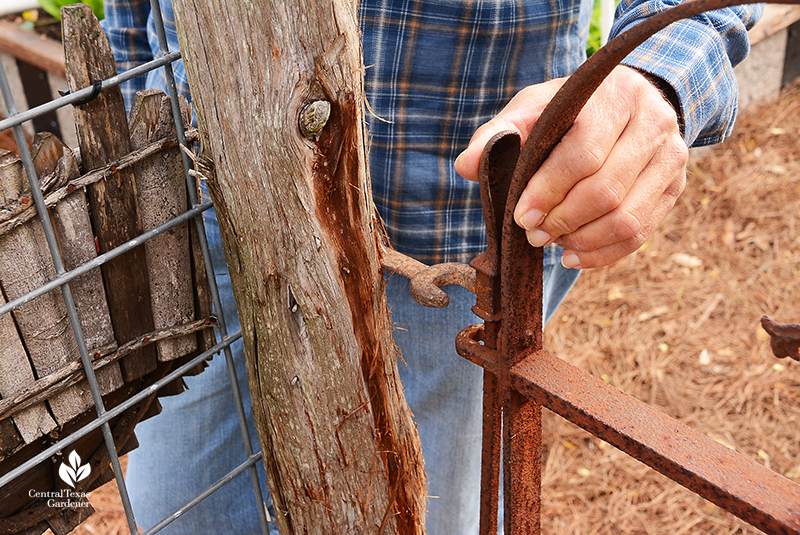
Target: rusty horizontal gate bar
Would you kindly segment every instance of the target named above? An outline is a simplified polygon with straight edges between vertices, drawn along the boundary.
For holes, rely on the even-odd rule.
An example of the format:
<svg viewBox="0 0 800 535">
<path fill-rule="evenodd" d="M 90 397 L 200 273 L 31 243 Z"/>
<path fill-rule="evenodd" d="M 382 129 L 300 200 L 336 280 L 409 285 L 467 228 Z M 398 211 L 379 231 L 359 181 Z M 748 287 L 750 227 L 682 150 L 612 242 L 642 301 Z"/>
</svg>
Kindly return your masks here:
<svg viewBox="0 0 800 535">
<path fill-rule="evenodd" d="M 543 350 L 529 355 L 508 371 L 508 378 L 513 389 L 644 463 L 678 483 L 768 533 L 800 533 L 800 486 L 744 456 L 638 400 L 584 371 Z M 502 374 L 500 355 L 478 343 L 483 335 L 483 325 L 476 325 L 463 331 L 456 342 L 461 355 L 486 369 Z"/>
</svg>

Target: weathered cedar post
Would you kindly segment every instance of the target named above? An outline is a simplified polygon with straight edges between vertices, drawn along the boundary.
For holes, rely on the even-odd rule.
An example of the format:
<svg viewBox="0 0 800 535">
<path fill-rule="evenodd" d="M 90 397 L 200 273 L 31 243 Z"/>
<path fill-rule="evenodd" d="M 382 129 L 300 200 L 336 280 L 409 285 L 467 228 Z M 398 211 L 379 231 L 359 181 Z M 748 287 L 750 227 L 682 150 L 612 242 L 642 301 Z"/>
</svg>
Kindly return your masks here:
<svg viewBox="0 0 800 535">
<path fill-rule="evenodd" d="M 356 2 L 349 0 L 256 0 L 175 0 L 174 5 L 185 63 L 201 130 L 202 159 L 213 171 L 207 181 L 216 207 L 240 315 L 256 419 L 282 533 L 424 533 L 425 483 L 418 437 L 400 385 L 377 248 L 379 233 L 367 173 L 363 116 L 363 72 Z"/>
</svg>

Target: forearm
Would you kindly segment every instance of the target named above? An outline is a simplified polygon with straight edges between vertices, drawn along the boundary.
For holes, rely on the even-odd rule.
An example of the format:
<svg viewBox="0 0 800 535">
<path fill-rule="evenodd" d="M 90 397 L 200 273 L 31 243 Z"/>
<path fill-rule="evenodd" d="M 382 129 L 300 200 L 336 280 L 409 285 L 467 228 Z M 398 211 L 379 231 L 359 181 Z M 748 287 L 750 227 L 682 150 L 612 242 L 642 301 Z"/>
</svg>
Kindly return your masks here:
<svg viewBox="0 0 800 535">
<path fill-rule="evenodd" d="M 699 146 L 717 143 L 730 133 L 736 116 L 738 91 L 733 67 L 744 59 L 750 51 L 747 31 L 761 16 L 764 7 L 760 5 L 747 5 L 718 10 L 674 23 L 652 37 L 632 53 L 623 63 L 661 79 L 673 89 L 679 105 L 678 111 L 683 123 L 682 132 L 687 145 Z M 623 0 L 617 10 L 617 20 L 612 28 L 611 37 L 618 35 L 642 20 L 676 4 L 668 0 Z"/>
</svg>

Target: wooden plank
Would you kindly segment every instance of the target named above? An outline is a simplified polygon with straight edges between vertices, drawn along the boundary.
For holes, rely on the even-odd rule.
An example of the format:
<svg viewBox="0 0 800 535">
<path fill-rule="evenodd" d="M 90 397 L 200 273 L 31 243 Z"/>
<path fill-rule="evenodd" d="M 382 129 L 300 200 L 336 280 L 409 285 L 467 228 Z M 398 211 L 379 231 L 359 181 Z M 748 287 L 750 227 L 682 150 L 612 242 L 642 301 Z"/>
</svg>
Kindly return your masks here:
<svg viewBox="0 0 800 535">
<path fill-rule="evenodd" d="M 62 45 L 53 39 L 45 38 L 31 31 L 20 28 L 16 23 L 0 19 L 0 52 L 8 54 L 48 72 L 64 77 L 66 73 L 64 63 L 64 50 Z"/>
<path fill-rule="evenodd" d="M 761 19 L 749 32 L 751 46 L 786 28 L 800 19 L 800 5 L 776 5 L 772 4 L 765 7 L 764 15 Z"/>
<path fill-rule="evenodd" d="M 23 439 L 12 420 L 11 419 L 0 420 L 0 463 L 9 455 L 13 454 L 19 447 L 24 445 L 25 443 Z"/>
<path fill-rule="evenodd" d="M 90 517 L 95 511 L 86 498 L 78 498 L 71 500 L 82 504 L 71 508 L 65 508 L 59 514 L 54 515 L 47 519 L 47 524 L 54 535 L 67 535 L 71 532 L 81 523 Z"/>
<path fill-rule="evenodd" d="M 25 349 L 21 341 L 12 317 L 10 313 L 0 316 L 0 375 L 0 395 L 7 397 L 33 384 L 36 379 Z M 11 417 L 24 442 L 28 444 L 40 436 L 53 430 L 57 425 L 49 414 L 43 402 Z M 12 444 L 16 441 L 6 439 L 6 431 L 3 431 L 3 438 L 0 442 Z M 0 306 L 6 302 L 1 292 L 0 294 Z"/>
<path fill-rule="evenodd" d="M 25 533 L 25 529 L 44 521 L 52 512 L 54 508 L 48 508 L 45 501 L 37 506 L 37 498 L 30 495 L 54 490 L 54 475 L 53 463 L 49 460 L 38 464 L 22 475 L 0 488 L 0 534 L 14 534 Z M 13 465 L 14 458 L 8 459 L 2 473 L 7 472 L 6 466 Z M 16 514 L 23 509 L 29 509 L 22 514 Z M 46 442 L 42 440 L 43 448 Z"/>
<path fill-rule="evenodd" d="M 154 330 L 145 253 L 140 246 L 104 264 L 102 268 L 109 308 L 117 342 L 121 345 L 141 334 Z M 84 171 L 100 167 L 130 152 L 130 140 L 122 95 L 118 86 L 103 92 L 87 104 L 75 106 L 74 113 Z M 90 86 L 94 80 L 106 79 L 116 74 L 116 66 L 107 39 L 91 9 L 86 4 L 70 5 L 62 9 L 62 26 L 67 67 L 67 76 L 72 92 Z M 141 220 L 136 200 L 136 187 L 132 169 L 120 169 L 87 188 L 94 233 L 97 238 L 100 252 L 104 253 L 142 234 Z M 149 346 L 121 361 L 124 380 L 129 381 L 155 370 L 157 363 L 155 347 Z"/>
<path fill-rule="evenodd" d="M 146 242 L 145 246 L 155 327 L 161 329 L 194 320 L 194 306 L 188 224 L 182 224 Z M 143 230 L 147 231 L 167 222 L 185 211 L 187 204 L 186 185 L 180 151 L 177 146 L 145 159 L 134 166 Z M 131 133 L 131 149 L 136 150 L 142 148 L 157 140 L 176 136 L 170 100 L 162 91 L 148 90 L 137 94 L 132 105 L 129 120 L 129 129 Z M 193 335 L 159 341 L 157 347 L 159 360 L 168 361 L 185 355 L 197 349 L 197 337 Z M 191 120 L 188 103 L 181 101 L 185 125 Z"/>
<path fill-rule="evenodd" d="M 58 203 L 52 210 L 52 218 L 57 235 L 65 269 L 69 271 L 96 258 L 97 254 L 89 216 L 85 190 L 77 189 Z M 100 269 L 96 268 L 69 283 L 89 354 L 98 348 L 116 344 L 105 295 L 105 291 Z M 40 177 L 54 173 L 53 183 L 59 185 L 78 177 L 80 173 L 78 163 L 72 151 L 55 136 L 48 133 L 39 133 L 33 140 L 33 158 L 36 171 Z M 104 395 L 120 387 L 123 381 L 119 363 L 113 363 L 98 371 L 97 378 L 101 393 Z"/>
<path fill-rule="evenodd" d="M 48 375 L 79 356 L 77 344 L 67 314 L 61 290 L 57 288 L 13 310 L 12 315 L 34 367 L 35 373 L 40 377 Z M 47 246 L 43 227 L 37 217 L 0 236 L 0 283 L 8 300 L 18 298 L 55 278 L 56 272 Z M 91 394 L 85 384 L 79 384 L 49 399 L 48 403 L 58 424 L 63 425 L 82 412 L 92 404 Z M 20 160 L 6 152 L 6 157 L 0 161 L 0 196 L 4 200 L 17 197 L 26 189 L 27 180 Z"/>
</svg>

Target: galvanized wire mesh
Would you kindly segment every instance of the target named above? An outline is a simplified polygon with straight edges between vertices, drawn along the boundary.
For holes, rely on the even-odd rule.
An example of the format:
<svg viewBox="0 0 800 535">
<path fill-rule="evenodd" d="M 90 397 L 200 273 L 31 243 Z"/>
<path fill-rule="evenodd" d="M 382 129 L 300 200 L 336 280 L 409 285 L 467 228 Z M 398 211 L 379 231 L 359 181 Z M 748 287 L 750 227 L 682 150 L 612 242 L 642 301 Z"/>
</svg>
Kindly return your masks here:
<svg viewBox="0 0 800 535">
<path fill-rule="evenodd" d="M 97 417 L 88 424 L 65 437 L 16 468 L 0 477 L 0 488 L 98 428 L 102 431 L 130 531 L 138 534 L 134 511 L 128 496 L 127 487 L 109 422 L 114 418 L 220 351 L 224 352 L 233 397 L 235 401 L 246 458 L 241 464 L 147 531 L 148 535 L 159 531 L 244 471 L 249 470 L 257 504 L 264 504 L 256 467 L 262 456 L 260 451 L 254 451 L 246 420 L 241 391 L 230 346 L 241 337 L 241 332 L 228 333 L 206 238 L 202 213 L 212 207 L 211 202 L 199 203 L 195 178 L 191 175 L 192 162 L 185 152 L 181 153 L 191 208 L 173 219 L 71 271 L 65 269 L 45 203 L 22 126 L 26 122 L 60 108 L 80 102 L 92 93 L 93 88 L 88 87 L 29 110 L 18 112 L 4 67 L 0 63 L 0 87 L 9 117 L 0 122 L 0 131 L 12 128 L 14 134 L 57 275 L 52 281 L 0 307 L 0 315 L 5 314 L 43 294 L 58 288 L 62 291 L 72 329 L 78 343 L 81 361 L 93 399 Z M 99 388 L 70 288 L 70 281 L 160 234 L 190 219 L 194 221 L 211 292 L 213 307 L 219 323 L 217 344 L 111 410 L 106 410 Z M 159 45 L 162 52 L 157 59 L 102 81 L 101 91 L 160 67 L 164 67 L 179 144 L 188 146 L 171 64 L 181 57 L 180 52 L 168 53 L 165 29 L 158 0 L 151 0 L 151 8 L 155 21 Z M 269 530 L 265 507 L 259 506 L 258 511 L 262 533 L 266 535 Z"/>
</svg>

